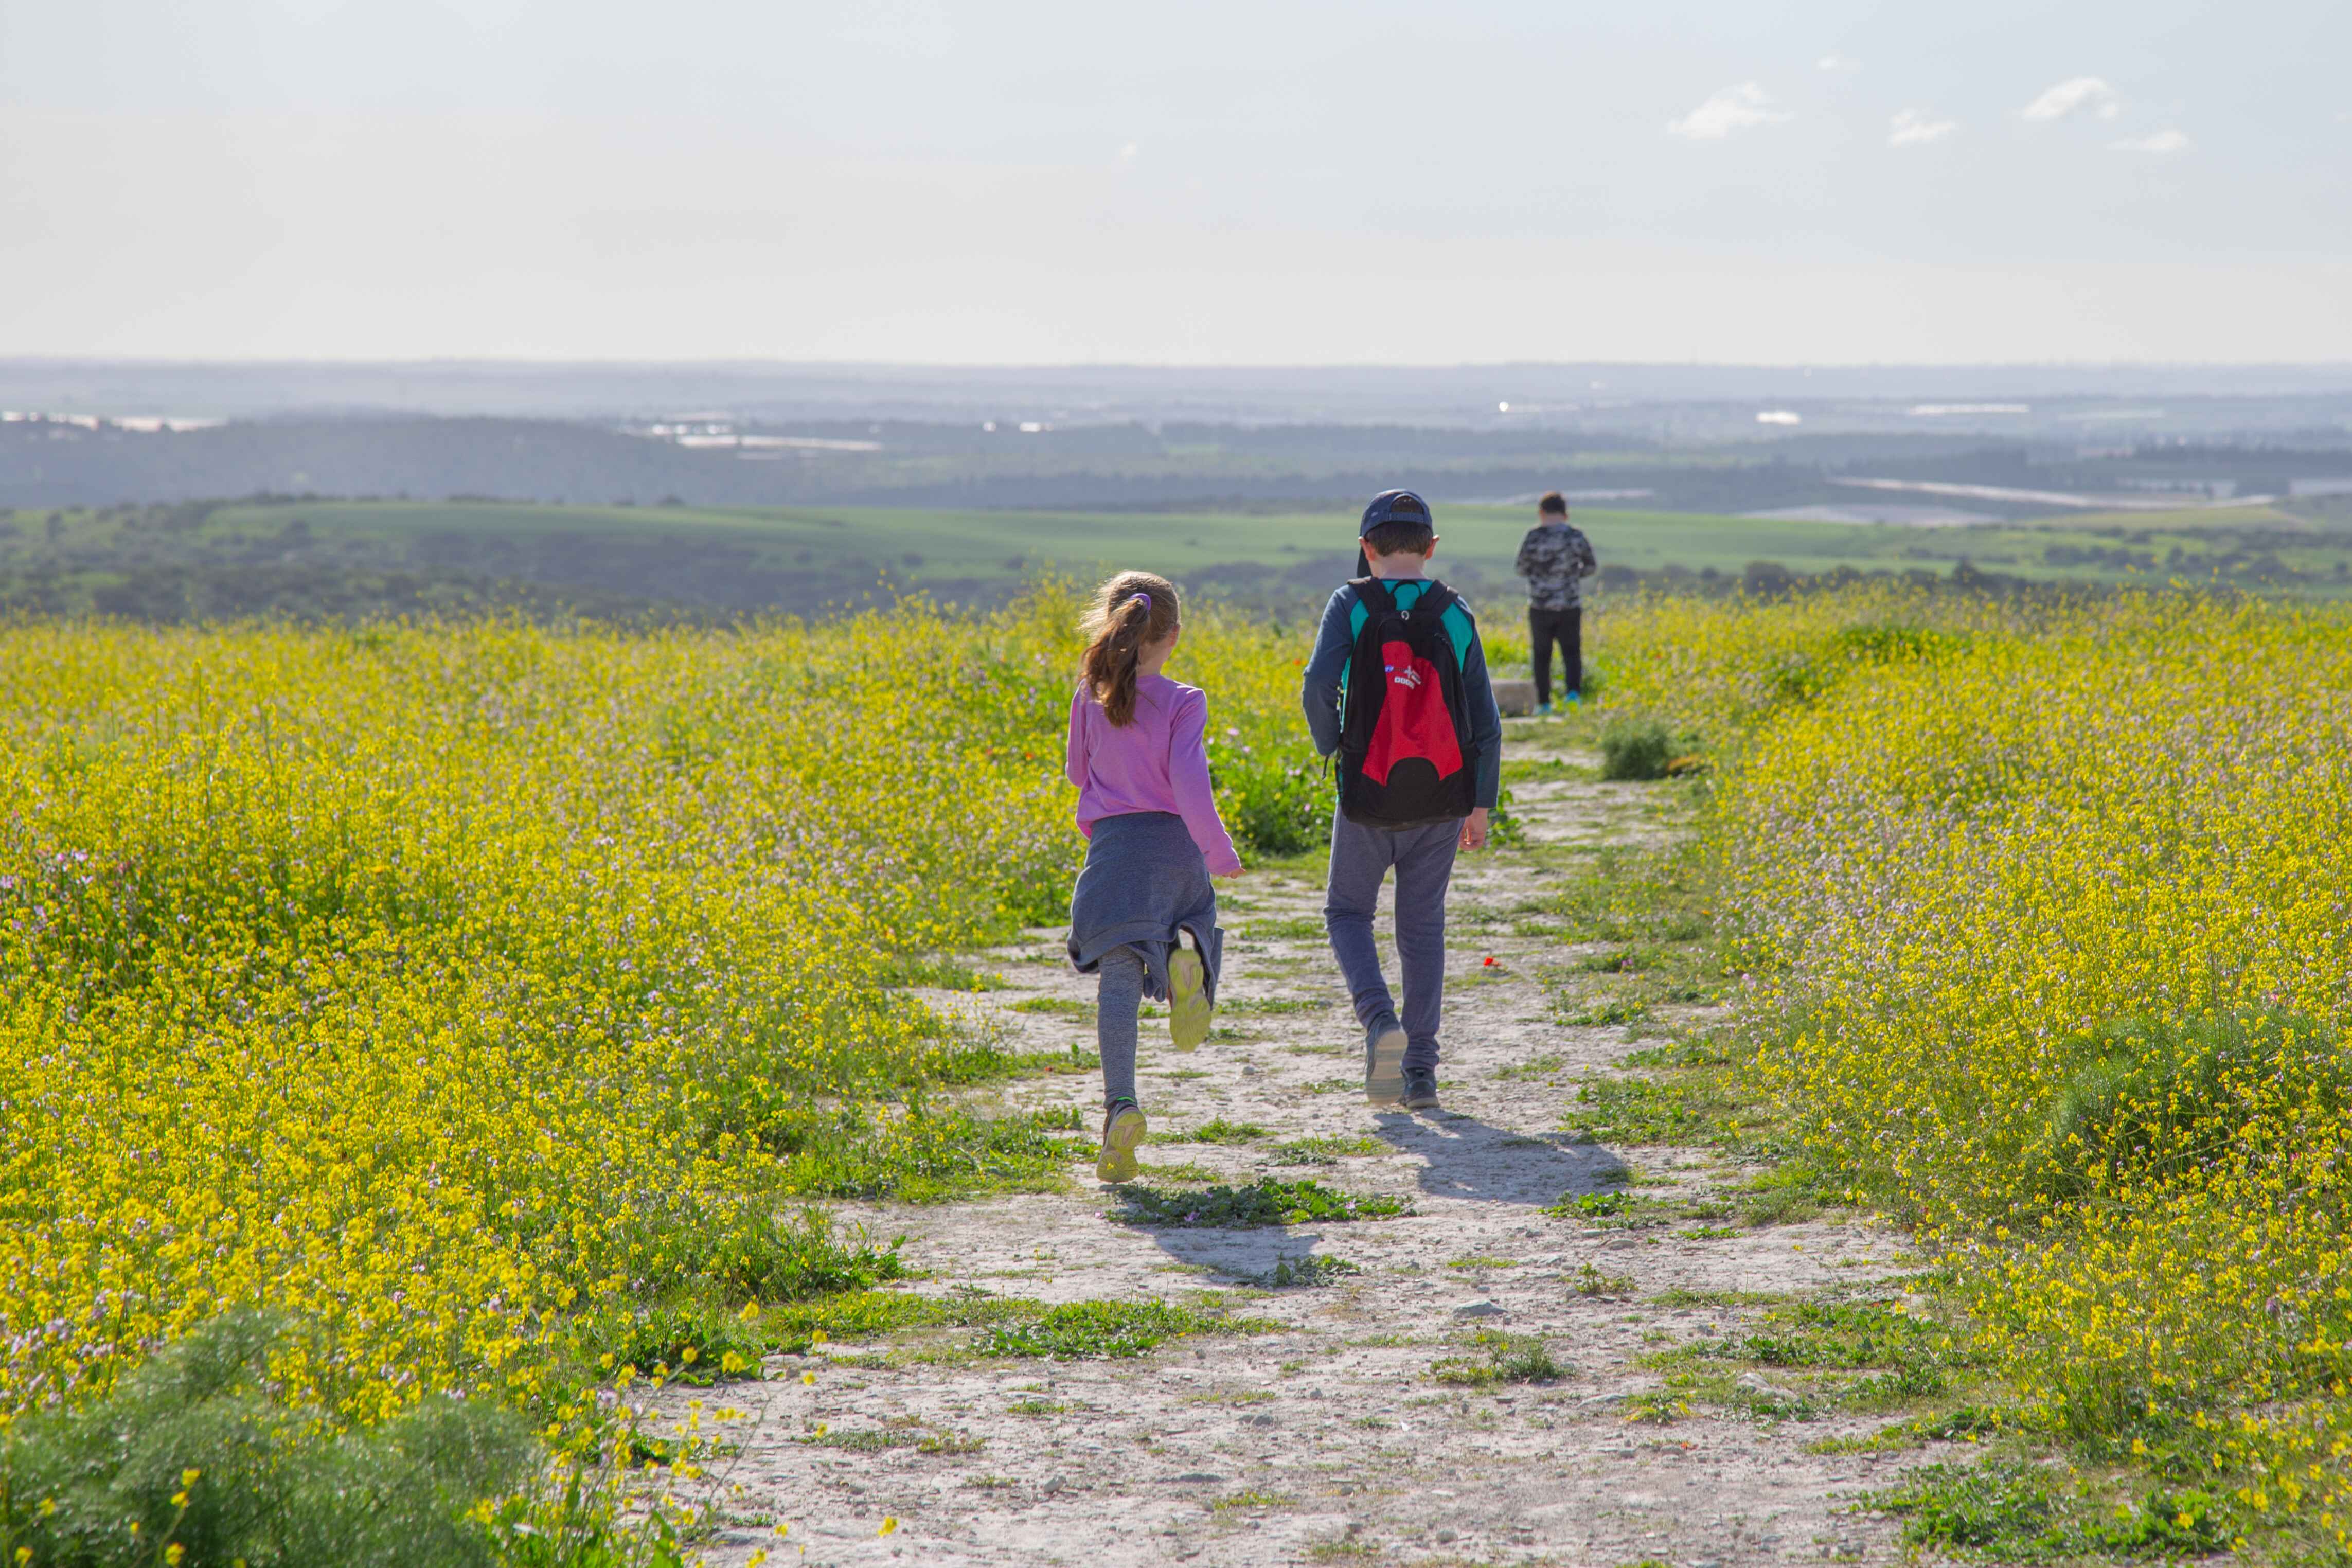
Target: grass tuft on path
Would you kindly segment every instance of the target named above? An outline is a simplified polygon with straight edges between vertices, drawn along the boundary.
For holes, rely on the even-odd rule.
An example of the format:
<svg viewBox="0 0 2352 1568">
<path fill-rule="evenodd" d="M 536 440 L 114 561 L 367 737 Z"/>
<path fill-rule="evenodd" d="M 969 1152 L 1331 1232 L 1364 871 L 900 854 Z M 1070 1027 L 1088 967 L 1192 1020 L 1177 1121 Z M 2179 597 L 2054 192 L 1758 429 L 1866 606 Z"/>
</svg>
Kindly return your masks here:
<svg viewBox="0 0 2352 1568">
<path fill-rule="evenodd" d="M 1165 1192 L 1146 1186 L 1129 1187 L 1120 1193 L 1121 1206 L 1106 1215 L 1116 1223 L 1145 1226 L 1201 1227 L 1250 1227 L 1387 1218 L 1411 1212 L 1405 1200 L 1385 1194 L 1358 1195 L 1335 1192 L 1312 1180 L 1286 1181 L 1265 1178 L 1244 1187 L 1218 1185 L 1196 1192 Z"/>
</svg>

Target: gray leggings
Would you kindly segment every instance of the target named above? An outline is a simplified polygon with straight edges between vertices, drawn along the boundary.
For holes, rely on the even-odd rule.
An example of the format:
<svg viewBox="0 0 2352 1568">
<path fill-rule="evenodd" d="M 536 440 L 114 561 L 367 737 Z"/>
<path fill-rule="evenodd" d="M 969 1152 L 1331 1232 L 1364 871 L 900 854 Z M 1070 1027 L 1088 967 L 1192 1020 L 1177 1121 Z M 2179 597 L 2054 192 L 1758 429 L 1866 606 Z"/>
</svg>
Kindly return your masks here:
<svg viewBox="0 0 2352 1568">
<path fill-rule="evenodd" d="M 1132 946 L 1120 945 L 1103 953 L 1099 962 L 1097 1002 L 1097 1038 L 1104 1079 L 1106 1106 L 1117 1099 L 1135 1100 L 1139 1017 L 1145 976 L 1145 962 Z"/>
</svg>

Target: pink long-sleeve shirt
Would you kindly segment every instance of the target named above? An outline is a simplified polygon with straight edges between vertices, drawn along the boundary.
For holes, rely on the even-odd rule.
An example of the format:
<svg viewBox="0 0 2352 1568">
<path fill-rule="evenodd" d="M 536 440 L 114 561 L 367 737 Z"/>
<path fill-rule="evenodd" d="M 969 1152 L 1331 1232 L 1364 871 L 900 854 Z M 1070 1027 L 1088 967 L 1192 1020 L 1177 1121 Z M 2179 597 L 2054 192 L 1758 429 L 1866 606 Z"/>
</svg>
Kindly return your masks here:
<svg viewBox="0 0 2352 1568">
<path fill-rule="evenodd" d="M 1080 792 L 1076 822 L 1089 837 L 1093 824 L 1104 817 L 1146 812 L 1171 813 L 1181 817 L 1213 876 L 1240 870 L 1240 858 L 1216 809 L 1205 752 L 1206 698 L 1203 692 L 1158 674 L 1139 679 L 1135 712 L 1128 727 L 1115 727 L 1082 681 L 1073 694 L 1069 721 L 1065 773 Z"/>
</svg>

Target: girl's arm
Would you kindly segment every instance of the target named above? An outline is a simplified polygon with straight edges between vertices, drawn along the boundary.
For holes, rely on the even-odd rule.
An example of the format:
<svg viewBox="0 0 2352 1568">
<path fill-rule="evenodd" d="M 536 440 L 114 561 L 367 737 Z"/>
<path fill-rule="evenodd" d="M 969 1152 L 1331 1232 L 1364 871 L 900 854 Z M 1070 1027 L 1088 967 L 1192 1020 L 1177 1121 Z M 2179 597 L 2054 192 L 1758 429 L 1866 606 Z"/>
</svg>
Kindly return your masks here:
<svg viewBox="0 0 2352 1568">
<path fill-rule="evenodd" d="M 1213 877 L 1238 874 L 1242 868 L 1238 854 L 1217 812 L 1205 752 L 1206 701 L 1204 696 L 1196 691 L 1187 693 L 1178 705 L 1171 721 L 1169 773 L 1180 812 Z"/>
<path fill-rule="evenodd" d="M 1089 700 L 1082 683 L 1074 692 L 1069 715 L 1066 745 L 1066 776 L 1072 785 L 1083 789 L 1087 779 L 1088 763 L 1085 729 L 1082 721 L 1082 704 Z"/>
</svg>

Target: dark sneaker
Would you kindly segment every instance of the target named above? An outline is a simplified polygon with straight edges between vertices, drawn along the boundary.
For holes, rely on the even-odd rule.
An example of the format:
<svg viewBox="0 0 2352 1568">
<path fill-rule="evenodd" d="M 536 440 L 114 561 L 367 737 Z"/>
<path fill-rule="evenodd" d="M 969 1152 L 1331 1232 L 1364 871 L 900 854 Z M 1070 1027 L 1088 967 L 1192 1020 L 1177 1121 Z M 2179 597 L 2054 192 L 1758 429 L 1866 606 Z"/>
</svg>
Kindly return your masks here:
<svg viewBox="0 0 2352 1568">
<path fill-rule="evenodd" d="M 1392 1016 L 1377 1019 L 1367 1030 L 1365 1093 L 1368 1105 L 1383 1106 L 1397 1103 L 1404 1092 L 1403 1058 L 1408 1038 L 1405 1031 Z"/>
<path fill-rule="evenodd" d="M 1439 1101 L 1436 1076 L 1433 1070 L 1411 1073 L 1405 1080 L 1402 1102 L 1407 1109 L 1415 1110 L 1438 1109 Z"/>
<path fill-rule="evenodd" d="M 1148 1121 L 1134 1100 L 1122 1098 L 1107 1108 L 1100 1155 L 1097 1166 L 1098 1179 L 1109 1184 L 1132 1181 L 1139 1172 L 1135 1150 L 1145 1138 Z"/>
</svg>

